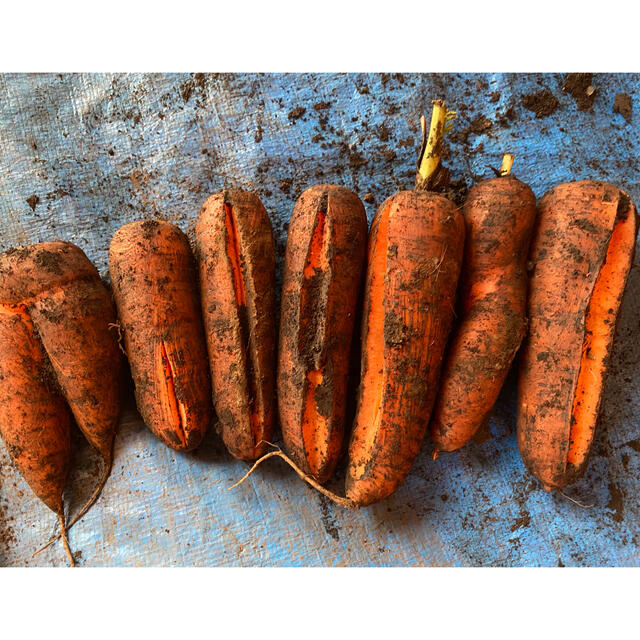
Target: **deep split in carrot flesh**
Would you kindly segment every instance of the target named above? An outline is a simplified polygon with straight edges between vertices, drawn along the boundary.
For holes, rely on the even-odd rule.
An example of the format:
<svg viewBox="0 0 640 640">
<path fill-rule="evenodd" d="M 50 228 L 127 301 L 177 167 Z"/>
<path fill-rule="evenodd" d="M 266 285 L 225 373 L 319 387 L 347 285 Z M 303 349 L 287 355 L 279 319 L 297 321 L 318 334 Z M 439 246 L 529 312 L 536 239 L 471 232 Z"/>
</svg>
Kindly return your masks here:
<svg viewBox="0 0 640 640">
<path fill-rule="evenodd" d="M 604 379 L 607 353 L 615 326 L 615 321 L 620 293 L 623 288 L 620 283 L 624 281 L 635 242 L 635 225 L 632 213 L 625 218 L 617 220 L 610 239 L 605 261 L 595 282 L 585 320 L 585 339 L 583 345 L 581 363 L 573 402 L 568 459 L 569 464 L 580 466 L 588 455 L 599 408 L 598 404 Z"/>
<path fill-rule="evenodd" d="M 307 461 L 312 474 L 316 475 L 320 474 L 322 466 L 328 455 L 328 447 L 330 440 L 329 427 L 329 417 L 321 414 L 318 408 L 316 393 L 324 378 L 324 365 L 306 372 L 306 384 L 302 420 L 302 433 Z M 326 228 L 326 211 L 318 210 L 305 265 L 303 271 L 305 285 L 313 278 L 329 268 L 328 252 L 329 246 L 329 235 Z M 303 298 L 307 289 L 303 286 Z M 319 319 L 314 317 L 311 321 Z"/>
<path fill-rule="evenodd" d="M 245 365 L 248 397 L 250 409 L 249 417 L 252 434 L 256 445 L 262 438 L 260 431 L 261 417 L 256 403 L 257 385 L 251 360 L 245 356 L 250 348 L 251 337 L 248 326 L 247 313 L 247 298 L 245 280 L 242 264 L 242 246 L 232 205 L 225 203 L 226 251 L 229 261 L 237 307 L 239 315 L 239 320 Z"/>
<path fill-rule="evenodd" d="M 184 406 L 179 400 L 176 394 L 174 375 L 175 376 L 173 367 L 167 353 L 165 342 L 161 340 L 161 365 L 166 387 L 166 395 L 171 422 L 177 427 L 177 432 L 180 438 L 182 445 L 186 447 L 186 438 L 187 418 Z"/>
</svg>

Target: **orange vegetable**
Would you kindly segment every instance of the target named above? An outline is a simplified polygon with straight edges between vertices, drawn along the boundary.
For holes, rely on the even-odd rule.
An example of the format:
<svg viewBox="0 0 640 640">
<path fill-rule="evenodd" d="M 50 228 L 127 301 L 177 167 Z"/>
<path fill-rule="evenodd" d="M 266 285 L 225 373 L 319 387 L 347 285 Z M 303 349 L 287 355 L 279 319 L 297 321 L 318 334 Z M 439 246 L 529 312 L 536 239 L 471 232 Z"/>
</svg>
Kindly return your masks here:
<svg viewBox="0 0 640 640">
<path fill-rule="evenodd" d="M 67 551 L 62 498 L 70 460 L 70 423 L 72 414 L 83 434 L 104 460 L 105 470 L 93 494 L 68 527 L 73 525 L 97 499 L 111 470 L 113 445 L 120 407 L 120 356 L 116 338 L 111 328 L 115 320 L 115 312 L 109 295 L 93 265 L 78 246 L 63 242 L 46 242 L 8 251 L 0 256 L 0 429 L 0 433 L 14 462 L 36 495 L 58 515 Z"/>
<path fill-rule="evenodd" d="M 368 263 L 364 299 L 362 338 L 362 368 L 355 425 L 350 445 L 346 484 L 346 498 L 356 505 L 365 505 L 380 501 L 393 493 L 406 478 L 419 451 L 434 403 L 443 355 L 453 316 L 455 294 L 462 261 L 465 232 L 463 218 L 455 204 L 446 198 L 429 190 L 448 175 L 441 166 L 439 155 L 446 115 L 444 103 L 435 101 L 429 138 L 423 121 L 424 139 L 416 190 L 399 192 L 386 200 L 376 213 L 369 236 Z"/>
<path fill-rule="evenodd" d="M 452 333 L 443 370 L 441 383 L 430 428 L 435 457 L 439 451 L 454 451 L 471 439 L 482 426 L 486 425 L 515 355 L 526 332 L 527 261 L 529 244 L 536 213 L 536 199 L 530 188 L 507 172 L 505 176 L 483 181 L 471 188 L 462 210 L 466 228 L 466 239 L 461 281 L 458 296 L 458 325 Z"/>
<path fill-rule="evenodd" d="M 530 259 L 533 265 L 529 286 L 528 312 L 530 325 L 528 337 L 523 344 L 518 389 L 518 442 L 524 463 L 548 491 L 561 488 L 576 480 L 584 471 L 593 439 L 603 394 L 605 379 L 625 287 L 633 259 L 638 222 L 635 207 L 626 193 L 610 184 L 593 181 L 582 181 L 560 185 L 548 192 L 539 202 L 539 220 L 532 243 Z"/>
<path fill-rule="evenodd" d="M 286 450 L 299 467 L 318 482 L 323 483 L 332 475 L 342 449 L 351 344 L 362 273 L 364 266 L 367 223 L 364 207 L 357 195 L 348 189 L 331 185 L 319 185 L 306 190 L 297 201 L 291 216 L 288 233 L 283 279 L 278 376 L 278 390 L 280 421 Z"/>
<path fill-rule="evenodd" d="M 253 193 L 235 190 L 228 190 L 207 198 L 201 209 L 196 229 L 196 241 L 203 315 L 212 381 L 213 400 L 223 441 L 232 455 L 251 462 L 264 453 L 267 443 L 273 439 L 275 404 L 275 246 L 270 219 L 259 198 Z"/>
<path fill-rule="evenodd" d="M 130 223 L 120 228 L 112 240 L 109 252 L 109 265 L 114 295 L 135 388 L 137 406 L 146 424 L 156 436 L 173 449 L 188 451 L 198 447 L 211 421 L 210 380 L 198 292 L 195 262 L 186 236 L 176 227 L 168 223 L 149 220 Z"/>
</svg>

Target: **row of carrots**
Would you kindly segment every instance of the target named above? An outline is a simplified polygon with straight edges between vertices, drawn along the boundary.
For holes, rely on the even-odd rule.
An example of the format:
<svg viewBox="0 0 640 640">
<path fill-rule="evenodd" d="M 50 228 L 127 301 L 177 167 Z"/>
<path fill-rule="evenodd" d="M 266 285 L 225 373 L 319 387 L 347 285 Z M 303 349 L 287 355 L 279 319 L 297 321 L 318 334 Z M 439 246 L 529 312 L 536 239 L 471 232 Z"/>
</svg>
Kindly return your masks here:
<svg viewBox="0 0 640 640">
<path fill-rule="evenodd" d="M 415 189 L 394 194 L 381 205 L 368 232 L 364 206 L 354 191 L 334 185 L 317 185 L 302 193 L 291 214 L 283 276 L 279 339 L 276 335 L 275 246 L 269 217 L 257 194 L 228 190 L 206 199 L 196 224 L 194 252 L 183 232 L 169 223 L 149 220 L 127 224 L 117 231 L 108 250 L 112 296 L 83 252 L 70 242 L 47 242 L 7 251 L 0 256 L 0 433 L 13 461 L 37 496 L 58 515 L 65 549 L 72 564 L 66 533 L 97 499 L 109 475 L 120 406 L 123 348 L 129 360 L 139 412 L 150 430 L 168 446 L 185 452 L 199 446 L 215 414 L 220 435 L 231 455 L 256 465 L 274 454 L 285 458 L 307 482 L 347 507 L 370 505 L 391 495 L 406 478 L 429 429 L 435 455 L 462 447 L 486 424 L 516 354 L 520 349 L 517 431 L 522 460 L 547 490 L 563 488 L 583 473 L 593 440 L 618 315 L 635 248 L 638 215 L 628 195 L 614 186 L 596 181 L 573 182 L 552 188 L 538 203 L 530 188 L 511 174 L 512 156 L 506 154 L 498 176 L 473 186 L 461 208 L 439 192 L 449 177 L 439 157 L 451 114 L 436 100 L 430 127 L 422 119 L 423 137 Z M 104 461 L 104 471 L 92 496 L 69 523 L 65 522 L 62 496 L 70 464 L 70 429 L 73 420 Z M 334 472 L 345 443 L 351 355 L 360 346 L 360 382 L 348 449 L 345 496 L 337 496 L 323 487 Z M 286 454 L 272 449 L 278 413 Z"/>
</svg>

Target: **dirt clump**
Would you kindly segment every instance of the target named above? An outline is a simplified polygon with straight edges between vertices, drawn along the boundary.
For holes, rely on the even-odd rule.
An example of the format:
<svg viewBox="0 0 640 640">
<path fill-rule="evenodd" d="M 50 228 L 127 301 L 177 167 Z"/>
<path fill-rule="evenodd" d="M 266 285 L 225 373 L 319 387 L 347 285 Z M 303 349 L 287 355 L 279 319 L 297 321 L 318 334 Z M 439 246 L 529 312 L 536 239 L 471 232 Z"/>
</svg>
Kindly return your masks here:
<svg viewBox="0 0 640 640">
<path fill-rule="evenodd" d="M 522 96 L 522 103 L 523 107 L 535 113 L 536 118 L 546 117 L 551 115 L 560 107 L 559 102 L 553 93 L 548 89 L 543 89 L 533 94 L 526 94 Z"/>
</svg>

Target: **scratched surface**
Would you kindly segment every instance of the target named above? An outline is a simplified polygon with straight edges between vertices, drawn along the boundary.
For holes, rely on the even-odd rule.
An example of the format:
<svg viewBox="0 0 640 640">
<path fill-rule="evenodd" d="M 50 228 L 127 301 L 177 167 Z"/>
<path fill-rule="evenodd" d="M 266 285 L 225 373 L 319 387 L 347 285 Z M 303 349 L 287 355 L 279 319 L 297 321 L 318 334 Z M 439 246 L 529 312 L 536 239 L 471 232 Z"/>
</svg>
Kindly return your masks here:
<svg viewBox="0 0 640 640">
<path fill-rule="evenodd" d="M 458 113 L 446 161 L 454 178 L 472 182 L 489 176 L 505 150 L 517 154 L 514 173 L 530 184 L 538 197 L 555 184 L 575 179 L 600 178 L 625 188 L 640 203 L 638 113 L 627 119 L 612 110 L 616 94 L 625 92 L 640 109 L 640 75 L 595 75 L 591 83 L 596 89 L 592 110 L 579 111 L 575 98 L 562 90 L 564 75 L 206 75 L 8 75 L 0 76 L 0 249 L 55 238 L 77 242 L 106 276 L 108 242 L 119 225 L 144 217 L 165 217 L 190 232 L 201 203 L 209 194 L 230 186 L 257 189 L 276 229 L 280 270 L 288 217 L 298 193 L 318 181 L 347 185 L 365 199 L 369 221 L 383 199 L 398 189 L 412 187 L 421 113 L 429 113 L 431 99 L 442 96 Z M 426 444 L 405 485 L 385 503 L 353 513 L 332 505 L 308 488 L 279 460 L 269 461 L 239 489 L 226 490 L 247 468 L 230 457 L 212 431 L 197 453 L 181 455 L 166 448 L 143 426 L 130 399 L 116 441 L 115 468 L 99 502 L 69 536 L 80 566 L 519 565 L 639 565 L 640 496 L 640 257 L 637 253 L 620 322 L 597 439 L 587 474 L 566 493 L 591 508 L 582 508 L 560 495 L 546 494 L 526 472 L 518 456 L 514 433 L 515 390 L 512 376 L 495 409 L 491 424 L 492 439 L 431 462 Z M 31 493 L 0 444 L 0 564 L 11 566 L 62 566 L 67 563 L 59 543 L 32 560 L 31 553 L 56 530 L 55 517 Z M 75 436 L 74 469 L 66 495 L 73 513 L 87 496 L 99 465 L 80 435 Z M 546 87 L 558 101 L 554 112 L 537 118 L 522 102 Z"/>
</svg>

